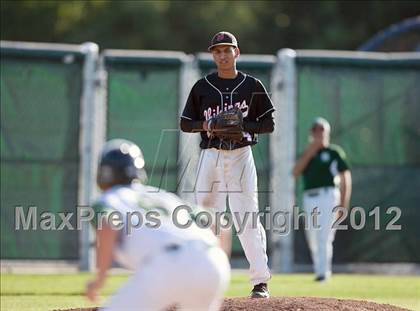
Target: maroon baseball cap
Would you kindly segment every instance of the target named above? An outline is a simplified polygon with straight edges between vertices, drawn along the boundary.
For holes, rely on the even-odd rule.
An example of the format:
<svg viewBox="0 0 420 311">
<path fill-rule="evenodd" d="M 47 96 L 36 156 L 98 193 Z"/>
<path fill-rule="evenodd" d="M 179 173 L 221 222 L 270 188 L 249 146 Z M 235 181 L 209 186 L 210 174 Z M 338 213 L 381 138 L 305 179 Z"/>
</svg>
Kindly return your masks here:
<svg viewBox="0 0 420 311">
<path fill-rule="evenodd" d="M 220 32 L 219 32 L 214 35 L 211 41 L 211 45 L 208 48 L 209 51 L 216 46 L 225 45 L 233 46 L 234 47 L 238 47 L 237 39 L 236 39 L 234 35 L 228 32 L 224 31 Z"/>
</svg>

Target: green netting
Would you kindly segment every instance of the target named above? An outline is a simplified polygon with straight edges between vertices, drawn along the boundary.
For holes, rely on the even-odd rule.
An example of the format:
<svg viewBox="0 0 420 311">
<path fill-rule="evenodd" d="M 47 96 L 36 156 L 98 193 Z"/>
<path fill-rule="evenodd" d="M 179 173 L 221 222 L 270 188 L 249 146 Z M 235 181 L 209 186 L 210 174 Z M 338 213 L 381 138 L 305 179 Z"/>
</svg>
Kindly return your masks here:
<svg viewBox="0 0 420 311">
<path fill-rule="evenodd" d="M 149 183 L 154 186 L 161 187 L 173 192 L 177 192 L 177 170 L 179 126 L 178 113 L 179 89 L 179 76 L 180 66 L 176 65 L 169 66 L 165 64 L 159 65 L 150 65 L 133 61 L 132 64 L 119 64 L 118 59 L 114 58 L 112 63 L 108 63 L 108 120 L 107 135 L 108 139 L 115 138 L 125 138 L 137 143 L 142 148 L 145 158 L 147 171 L 149 175 Z"/>
<path fill-rule="evenodd" d="M 31 58 L 29 54 L 25 58 L 2 55 L 1 62 L 1 206 L 1 257 L 7 259 L 70 259 L 78 257 L 78 231 L 15 231 L 15 206 L 22 206 L 26 211 L 31 205 L 38 208 L 38 217 L 44 211 L 55 213 L 77 211 L 78 169 L 79 111 L 82 83 L 81 74 L 82 70 L 81 61 L 62 63 L 61 59 Z M 57 226 L 61 222 L 57 218 Z"/>
<path fill-rule="evenodd" d="M 258 144 L 253 146 L 252 149 L 257 172 L 259 197 L 259 209 L 264 210 L 269 204 L 270 189 L 269 182 L 269 165 L 270 161 L 269 154 L 269 135 L 263 134 L 258 137 L 259 141 Z M 238 62 L 238 69 L 259 79 L 260 79 L 269 93 L 271 74 L 272 69 L 271 64 L 254 62 L 250 63 L 244 63 Z M 232 244 L 232 253 L 236 256 L 241 256 L 244 254 L 238 237 L 234 229 Z M 201 68 L 202 76 L 216 70 L 216 68 L 213 62 L 201 62 Z M 270 232 L 267 230 L 267 241 L 270 241 L 269 236 Z"/>
<path fill-rule="evenodd" d="M 373 217 L 367 217 L 367 224 L 364 230 L 357 231 L 353 230 L 338 232 L 335 244 L 335 261 L 340 262 L 388 262 L 397 261 L 420 262 L 420 232 L 413 219 L 420 219 L 419 199 L 420 179 L 420 128 L 418 118 L 420 114 L 420 61 L 401 60 L 391 65 L 384 62 L 371 62 L 367 60 L 362 64 L 349 61 L 345 62 L 329 59 L 307 62 L 298 59 L 297 73 L 298 95 L 297 119 L 298 123 L 298 153 L 302 152 L 308 141 L 309 128 L 314 117 L 322 116 L 329 120 L 332 126 L 332 142 L 341 145 L 347 154 L 351 165 L 353 177 L 353 191 L 351 206 L 359 206 L 364 208 L 366 213 L 376 206 L 380 206 L 381 216 L 381 230 L 377 231 L 373 230 Z M 402 225 L 402 231 L 386 231 L 385 227 L 390 217 L 385 212 L 389 206 L 401 207 L 402 215 L 398 223 Z M 304 262 L 309 260 L 302 232 L 297 234 L 295 253 L 298 262 Z M 301 194 L 301 184 L 298 193 Z"/>
</svg>

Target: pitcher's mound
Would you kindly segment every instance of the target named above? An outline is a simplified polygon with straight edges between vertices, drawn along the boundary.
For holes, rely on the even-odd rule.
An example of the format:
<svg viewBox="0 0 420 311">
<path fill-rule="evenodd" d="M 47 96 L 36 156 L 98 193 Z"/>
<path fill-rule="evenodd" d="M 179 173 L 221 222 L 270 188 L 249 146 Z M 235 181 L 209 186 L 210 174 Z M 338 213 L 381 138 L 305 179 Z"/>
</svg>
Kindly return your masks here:
<svg viewBox="0 0 420 311">
<path fill-rule="evenodd" d="M 276 311 L 320 311 L 337 310 L 360 311 L 371 311 L 375 310 L 388 311 L 395 311 L 408 310 L 387 304 L 381 304 L 359 300 L 353 300 L 329 298 L 305 297 L 274 297 L 267 299 L 253 299 L 242 297 L 238 297 L 236 298 L 225 298 L 221 310 L 224 311 Z M 65 311 L 98 311 L 98 308 L 86 308 L 84 309 L 70 309 Z M 174 311 L 177 309 L 171 307 L 169 311 Z"/>
<path fill-rule="evenodd" d="M 285 311 L 312 311 L 343 310 L 370 311 L 374 310 L 395 311 L 407 310 L 398 307 L 386 304 L 378 304 L 373 302 L 353 300 L 329 298 L 305 297 L 273 297 L 268 299 L 233 298 L 225 298 L 222 309 L 223 311 L 244 310 L 267 311 L 272 311 L 276 310 Z"/>
</svg>

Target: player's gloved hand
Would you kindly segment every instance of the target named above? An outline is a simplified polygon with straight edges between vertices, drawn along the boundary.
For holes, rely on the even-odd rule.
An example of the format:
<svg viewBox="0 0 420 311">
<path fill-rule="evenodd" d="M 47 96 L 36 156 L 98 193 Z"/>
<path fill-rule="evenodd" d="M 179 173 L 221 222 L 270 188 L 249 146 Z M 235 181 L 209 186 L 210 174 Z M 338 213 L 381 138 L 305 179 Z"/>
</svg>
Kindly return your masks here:
<svg viewBox="0 0 420 311">
<path fill-rule="evenodd" d="M 227 111 L 222 112 L 208 120 L 207 124 L 208 128 L 208 132 L 210 133 L 211 137 L 217 137 L 222 140 L 226 140 L 240 142 L 243 138 L 243 117 L 242 113 L 240 109 L 235 107 Z"/>
<path fill-rule="evenodd" d="M 207 130 L 210 132 L 212 132 L 215 128 L 217 121 L 215 118 L 215 117 L 211 118 L 207 121 Z"/>
</svg>

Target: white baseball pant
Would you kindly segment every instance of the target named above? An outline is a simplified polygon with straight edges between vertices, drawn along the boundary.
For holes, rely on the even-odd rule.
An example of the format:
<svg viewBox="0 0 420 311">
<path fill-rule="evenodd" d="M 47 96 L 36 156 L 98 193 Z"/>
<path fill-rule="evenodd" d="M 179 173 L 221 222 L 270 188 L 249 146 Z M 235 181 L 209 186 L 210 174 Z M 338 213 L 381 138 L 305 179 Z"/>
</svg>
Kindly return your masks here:
<svg viewBox="0 0 420 311">
<path fill-rule="evenodd" d="M 248 146 L 233 150 L 203 149 L 201 152 L 197 176 L 195 192 L 197 204 L 214 209 L 218 212 L 224 212 L 226 209 L 226 197 L 228 197 L 231 212 L 239 215 L 242 221 L 248 212 L 248 220 L 242 229 L 242 233 L 238 234 L 239 239 L 244 250 L 245 255 L 250 265 L 250 278 L 253 285 L 267 282 L 271 276 L 268 266 L 268 258 L 266 252 L 266 238 L 265 231 L 258 218 L 255 224 L 252 220 L 252 215 L 258 213 L 258 204 L 257 175 L 251 148 L 252 147 Z M 233 216 L 233 221 L 238 232 L 239 230 L 238 223 Z"/>
<path fill-rule="evenodd" d="M 230 279 L 230 267 L 226 254 L 218 247 L 209 247 L 199 240 L 183 244 L 178 250 L 163 251 L 150 258 L 139 267 L 131 278 L 111 298 L 102 310 L 107 311 L 127 310 L 132 311 L 137 310 L 160 311 L 177 304 L 177 310 L 219 310 L 222 303 L 223 294 L 227 287 Z"/>
<path fill-rule="evenodd" d="M 331 275 L 332 267 L 333 245 L 336 230 L 332 228 L 332 226 L 336 218 L 336 214 L 332 210 L 340 203 L 340 193 L 338 188 L 334 187 L 324 187 L 322 188 L 312 189 L 304 192 L 303 201 L 304 209 L 308 217 L 309 223 L 309 229 L 305 229 L 305 233 L 311 254 L 315 274 L 318 276 L 328 277 Z M 312 217 L 312 213 L 317 206 L 319 214 L 317 217 L 317 223 L 314 223 L 314 218 Z"/>
</svg>

